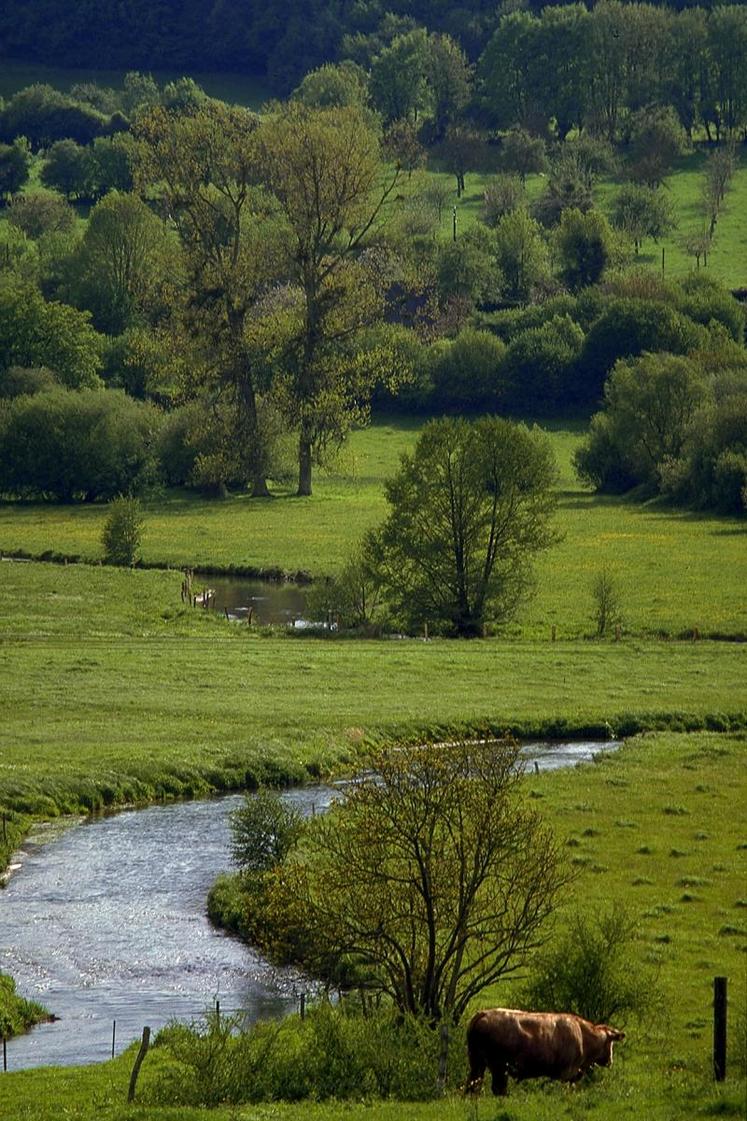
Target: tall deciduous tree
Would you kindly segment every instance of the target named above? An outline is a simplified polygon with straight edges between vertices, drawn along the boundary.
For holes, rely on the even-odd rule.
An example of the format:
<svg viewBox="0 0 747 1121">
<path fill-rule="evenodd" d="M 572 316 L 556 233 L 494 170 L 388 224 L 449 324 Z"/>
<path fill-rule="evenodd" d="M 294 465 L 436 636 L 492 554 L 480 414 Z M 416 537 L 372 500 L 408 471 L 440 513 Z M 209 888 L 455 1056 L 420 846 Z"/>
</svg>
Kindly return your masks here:
<svg viewBox="0 0 747 1121">
<path fill-rule="evenodd" d="M 365 370 L 349 345 L 358 330 L 381 315 L 382 304 L 378 288 L 377 261 L 362 253 L 399 176 L 399 171 L 385 172 L 380 159 L 379 142 L 366 117 L 353 107 L 312 112 L 299 105 L 290 105 L 262 122 L 258 142 L 263 180 L 277 199 L 288 229 L 289 272 L 300 299 L 298 322 L 286 349 L 290 391 L 287 396 L 291 419 L 299 428 L 299 468 L 298 495 L 311 495 L 313 459 L 329 439 L 344 435 L 356 399 L 365 394 Z"/>
<path fill-rule="evenodd" d="M 480 635 L 486 623 L 505 621 L 512 615 L 529 584 L 530 558 L 554 540 L 549 522 L 555 503 L 551 490 L 555 474 L 554 458 L 546 439 L 537 432 L 496 417 L 486 417 L 472 423 L 462 419 L 443 419 L 426 424 L 412 455 L 403 455 L 399 471 L 385 486 L 391 513 L 369 541 L 368 549 L 380 569 L 396 614 L 411 628 L 425 622 L 463 636 Z"/>
<path fill-rule="evenodd" d="M 262 291 L 278 272 L 277 240 L 271 223 L 266 222 L 266 209 L 253 185 L 258 175 L 255 147 L 256 118 L 246 110 L 210 101 L 191 114 L 174 114 L 159 106 L 138 121 L 136 132 L 139 142 L 136 177 L 142 187 L 158 184 L 169 219 L 175 224 L 185 255 L 188 278 L 186 322 L 202 345 L 204 360 L 214 383 L 231 395 L 237 421 L 236 437 L 241 445 L 254 497 L 269 495 L 266 480 L 267 463 L 260 425 L 260 397 L 266 385 L 253 359 L 246 332 Z"/>
<path fill-rule="evenodd" d="M 518 744 L 506 741 L 401 747 L 379 753 L 372 761 L 372 771 L 351 788 L 344 802 L 313 822 L 307 834 L 305 864 L 297 870 L 307 920 L 323 945 L 368 967 L 371 985 L 390 996 L 401 1012 L 423 1017 L 432 1024 L 460 1021 L 470 1002 L 489 985 L 518 970 L 529 952 L 546 940 L 543 928 L 567 879 L 553 835 L 523 798 Z"/>
</svg>

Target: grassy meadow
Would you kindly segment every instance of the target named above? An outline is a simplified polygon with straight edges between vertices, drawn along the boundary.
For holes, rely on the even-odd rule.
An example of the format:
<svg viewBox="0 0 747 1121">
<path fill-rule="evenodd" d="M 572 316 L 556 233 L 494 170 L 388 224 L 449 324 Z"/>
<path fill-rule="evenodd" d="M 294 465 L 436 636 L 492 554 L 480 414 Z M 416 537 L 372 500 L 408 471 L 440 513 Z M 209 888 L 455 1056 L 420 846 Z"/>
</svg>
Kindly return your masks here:
<svg viewBox="0 0 747 1121">
<path fill-rule="evenodd" d="M 647 239 L 635 261 L 636 265 L 661 270 L 661 250 L 665 252 L 665 277 L 680 277 L 695 269 L 695 260 L 686 253 L 684 243 L 688 236 L 700 232 L 704 224 L 701 196 L 708 150 L 697 145 L 692 151 L 680 157 L 664 188 L 670 196 L 677 222 L 676 228 L 657 243 Z M 747 167 L 742 159 L 730 184 L 714 236 L 712 248 L 705 271 L 732 288 L 747 286 Z M 484 191 L 493 176 L 490 172 L 467 173 L 464 194 L 459 201 L 454 193 L 453 203 L 457 206 L 458 231 L 464 232 L 481 218 Z M 601 178 L 595 190 L 596 206 L 609 215 L 614 195 L 626 179 L 622 176 Z M 546 183 L 545 175 L 529 175 L 526 186 L 530 202 L 538 197 Z M 450 206 L 443 212 L 439 235 L 445 239 L 452 237 L 452 214 Z M 451 185 L 455 184 L 454 176 L 435 169 L 428 174 Z"/>
<path fill-rule="evenodd" d="M 730 637 L 747 635 L 747 548 L 747 528 L 740 520 L 636 503 L 628 499 L 595 496 L 576 481 L 569 458 L 582 436 L 582 424 L 548 425 L 559 465 L 557 529 L 562 539 L 537 560 L 537 595 L 524 605 L 506 633 L 512 637 L 547 639 L 553 625 L 559 638 L 579 638 L 593 633 L 591 583 L 601 568 L 606 566 L 618 584 L 625 633 L 641 636 L 699 634 Z M 355 433 L 337 466 L 317 476 L 312 498 L 295 498 L 292 488 L 278 488 L 272 501 L 257 501 L 241 495 L 218 501 L 183 492 L 169 492 L 147 504 L 142 553 L 145 564 L 225 568 L 279 568 L 290 573 L 305 571 L 317 576 L 337 571 L 363 533 L 387 514 L 382 481 L 396 469 L 400 453 L 413 446 L 421 422 L 389 419 Z M 0 555 L 18 552 L 37 557 L 49 552 L 95 560 L 101 557 L 100 537 L 106 514 L 105 506 L 0 503 Z"/>
<path fill-rule="evenodd" d="M 638 1118 L 644 1110 L 649 1121 L 681 1121 L 685 1118 L 743 1117 L 744 1075 L 745 986 L 747 839 L 741 807 L 747 800 L 746 736 L 659 734 L 636 737 L 614 754 L 601 756 L 596 763 L 550 775 L 527 777 L 530 798 L 553 825 L 578 876 L 569 892 L 568 909 L 580 907 L 589 914 L 606 911 L 613 899 L 623 903 L 639 923 L 631 959 L 646 970 L 656 997 L 654 1014 L 643 1022 L 629 1021 L 626 1042 L 617 1046 L 615 1065 L 577 1088 L 543 1083 L 511 1084 L 508 1099 L 496 1102 L 485 1093 L 475 1107 L 454 1093 L 432 1103 L 378 1102 L 271 1104 L 200 1110 L 139 1106 L 126 1112 L 125 1097 L 133 1051 L 101 1066 L 11 1073 L 0 1078 L 0 1107 L 9 1121 L 44 1121 L 59 1117 L 60 1102 L 80 1121 L 114 1121 L 125 1116 L 164 1121 L 300 1121 L 302 1114 L 306 1121 L 393 1121 L 402 1117 L 414 1121 L 570 1121 Z M 716 973 L 730 977 L 730 1044 L 728 1081 L 717 1088 L 709 1078 L 711 985 Z M 164 1060 L 156 1047 L 147 1058 L 140 1076 L 138 1098 L 147 1103 Z M 518 998 L 520 981 L 490 989 L 481 1004 L 510 1004 Z"/>
</svg>

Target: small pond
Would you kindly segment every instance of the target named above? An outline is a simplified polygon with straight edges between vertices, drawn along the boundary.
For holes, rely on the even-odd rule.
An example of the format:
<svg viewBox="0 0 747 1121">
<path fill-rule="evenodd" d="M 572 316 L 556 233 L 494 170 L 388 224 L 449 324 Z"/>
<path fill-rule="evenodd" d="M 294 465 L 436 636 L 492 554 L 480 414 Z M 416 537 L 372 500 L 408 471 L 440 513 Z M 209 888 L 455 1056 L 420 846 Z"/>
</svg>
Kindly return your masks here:
<svg viewBox="0 0 747 1121">
<path fill-rule="evenodd" d="M 217 874 L 230 868 L 228 817 L 244 796 L 236 796 L 155 806 L 93 819 L 67 829 L 40 827 L 17 857 L 21 865 L 0 895 L 0 970 L 14 976 L 23 995 L 40 1001 L 61 1019 L 8 1042 L 8 1070 L 51 1064 L 84 1064 L 104 1060 L 111 1054 L 112 1024 L 116 1019 L 116 1048 L 118 1052 L 148 1025 L 155 1031 L 171 1019 L 196 1019 L 219 998 L 222 1012 L 241 1010 L 252 1020 L 280 1015 L 294 1008 L 308 984 L 291 970 L 274 968 L 250 948 L 212 928 L 205 914 L 206 895 Z M 528 744 L 524 749 L 530 768 L 553 769 L 585 761 L 618 745 L 610 743 Z M 286 792 L 285 796 L 307 814 L 325 810 L 341 788 L 311 786 Z"/>
<path fill-rule="evenodd" d="M 252 622 L 262 625 L 273 624 L 278 625 L 303 626 L 307 587 L 293 582 L 210 575 L 196 573 L 192 581 L 193 593 L 199 597 L 207 588 L 215 592 L 215 598 L 210 607 L 221 613 L 227 612 L 231 618 L 247 621 L 251 612 Z"/>
</svg>

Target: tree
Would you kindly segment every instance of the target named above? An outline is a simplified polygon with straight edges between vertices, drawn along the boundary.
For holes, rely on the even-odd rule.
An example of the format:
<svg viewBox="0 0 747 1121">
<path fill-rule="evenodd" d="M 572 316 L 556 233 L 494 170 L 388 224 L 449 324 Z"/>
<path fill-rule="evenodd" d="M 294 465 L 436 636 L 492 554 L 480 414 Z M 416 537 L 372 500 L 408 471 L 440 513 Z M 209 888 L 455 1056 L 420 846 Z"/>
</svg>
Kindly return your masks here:
<svg viewBox="0 0 747 1121">
<path fill-rule="evenodd" d="M 526 207 L 526 193 L 521 181 L 517 175 L 504 173 L 495 176 L 488 184 L 484 192 L 484 220 L 488 226 L 495 227 L 505 215 L 511 213 L 521 207 Z"/>
<path fill-rule="evenodd" d="M 460 198 L 465 188 L 465 177 L 467 172 L 474 169 L 479 164 L 483 151 L 483 144 L 478 134 L 472 130 L 460 125 L 450 128 L 446 137 L 439 149 L 439 154 L 445 169 L 456 177 L 457 198 Z"/>
<path fill-rule="evenodd" d="M 86 105 L 79 104 L 68 96 L 46 84 L 34 84 L 17 92 L 0 112 L 0 139 L 11 141 L 20 136 L 25 137 L 34 151 L 48 147 L 57 141 L 67 138 L 85 146 L 105 131 L 110 123 L 107 118 Z"/>
<path fill-rule="evenodd" d="M 368 969 L 368 985 L 389 995 L 400 1012 L 422 1017 L 431 1024 L 460 1021 L 470 1002 L 489 985 L 515 972 L 545 939 L 543 926 L 567 880 L 554 839 L 536 812 L 524 803 L 518 745 L 511 742 L 460 742 L 448 744 L 405 746 L 379 752 L 371 761 L 371 770 L 349 789 L 346 800 L 312 822 L 304 846 L 304 860 L 294 870 L 307 920 L 319 941 L 335 955 L 347 955 Z"/>
<path fill-rule="evenodd" d="M 0 284 L 0 361 L 5 365 L 17 365 L 27 367 L 46 367 L 54 371 L 62 384 L 71 388 L 93 387 L 101 385 L 98 375 L 101 366 L 101 338 L 91 326 L 89 314 L 57 302 L 46 302 L 35 287 L 16 279 Z"/>
<path fill-rule="evenodd" d="M 76 303 L 90 309 L 98 328 L 110 334 L 120 334 L 156 300 L 159 287 L 163 285 L 167 275 L 179 274 L 174 252 L 169 252 L 169 240 L 164 225 L 148 206 L 136 195 L 112 191 L 94 207 L 72 267 L 75 274 L 72 283 Z"/>
<path fill-rule="evenodd" d="M 403 455 L 399 471 L 385 486 L 390 512 L 382 526 L 369 539 L 367 550 L 379 569 L 395 613 L 412 629 L 426 623 L 459 636 L 480 636 L 486 624 L 505 622 L 515 611 L 529 584 L 531 556 L 554 541 L 548 522 L 556 502 L 551 492 L 555 471 L 552 451 L 542 434 L 493 416 L 470 423 L 462 419 L 442 419 L 425 425 L 412 455 Z"/>
<path fill-rule="evenodd" d="M 354 348 L 355 334 L 382 315 L 381 266 L 386 273 L 386 260 L 363 252 L 400 175 L 398 169 L 386 176 L 381 163 L 378 139 L 365 116 L 353 107 L 312 111 L 292 103 L 276 116 L 263 120 L 257 140 L 263 178 L 277 200 L 286 224 L 289 270 L 298 298 L 298 308 L 285 353 L 288 414 L 299 430 L 299 496 L 311 495 L 313 461 L 329 442 L 344 438 L 359 400 L 365 400 L 374 376 L 373 369 L 364 369 Z"/>
<path fill-rule="evenodd" d="M 96 167 L 92 149 L 78 144 L 72 139 L 64 139 L 55 142 L 48 151 L 46 161 L 41 172 L 41 181 L 45 186 L 59 191 L 68 198 L 91 198 L 95 195 Z"/>
<path fill-rule="evenodd" d="M 366 72 L 354 62 L 345 60 L 338 64 L 327 63 L 320 67 L 307 73 L 292 95 L 293 99 L 301 102 L 309 108 L 321 109 L 334 107 L 339 108 L 350 105 L 365 107 L 368 101 L 368 80 Z"/>
<path fill-rule="evenodd" d="M 503 395 L 504 383 L 503 363 L 506 349 L 505 344 L 491 332 L 467 327 L 459 333 L 454 340 L 439 340 L 432 349 L 431 374 L 433 385 L 430 401 L 435 409 L 480 410 L 494 411 Z"/>
<path fill-rule="evenodd" d="M 433 34 L 429 37 L 426 75 L 429 89 L 433 119 L 432 135 L 435 140 L 443 138 L 448 128 L 458 120 L 470 97 L 471 69 L 463 50 L 449 35 Z"/>
<path fill-rule="evenodd" d="M 712 392 L 703 372 L 692 359 L 665 353 L 647 353 L 636 358 L 617 362 L 605 387 L 603 420 L 592 424 L 589 435 L 576 454 L 575 461 L 578 473 L 602 490 L 626 489 L 637 484 L 644 484 L 656 491 L 659 486 L 662 467 L 680 458 L 703 405 Z"/>
<path fill-rule="evenodd" d="M 657 188 L 671 171 L 675 162 L 686 148 L 686 134 L 674 109 L 670 105 L 652 110 L 648 108 L 633 115 L 631 125 L 630 175 L 633 180 L 650 188 Z"/>
<path fill-rule="evenodd" d="M 201 346 L 205 375 L 202 387 L 229 397 L 237 424 L 235 436 L 255 498 L 269 495 L 267 484 L 268 459 L 259 421 L 261 395 L 269 389 L 265 370 L 256 359 L 247 336 L 249 320 L 256 311 L 260 296 L 281 269 L 276 224 L 269 220 L 267 201 L 252 188 L 259 176 L 254 133 L 259 121 L 246 110 L 210 101 L 190 115 L 173 115 L 160 106 L 139 118 L 135 132 L 139 142 L 136 161 L 136 181 L 144 188 L 153 183 L 159 186 L 166 211 L 174 223 L 184 253 L 189 295 L 183 317 L 187 330 Z"/>
<path fill-rule="evenodd" d="M 109 511 L 103 528 L 101 541 L 104 553 L 104 559 L 107 564 L 130 566 L 137 563 L 144 521 L 140 502 L 135 497 L 119 496 L 109 503 Z"/>
<path fill-rule="evenodd" d="M 604 215 L 594 209 L 585 214 L 569 208 L 563 212 L 556 235 L 556 245 L 559 257 L 561 277 L 570 288 L 575 291 L 598 282 L 611 260 L 613 253 L 613 233 Z"/>
<path fill-rule="evenodd" d="M 118 495 L 136 492 L 154 480 L 156 472 L 156 445 L 162 414 L 151 404 L 132 400 L 119 390 L 86 389 L 68 390 L 58 386 L 29 396 L 16 397 L 9 404 L 0 436 L 0 492 L 25 497 L 55 499 L 59 501 L 110 499 Z"/>
<path fill-rule="evenodd" d="M 418 139 L 417 130 L 414 124 L 407 119 L 403 118 L 392 122 L 384 134 L 384 149 L 388 157 L 398 166 L 407 172 L 409 179 L 415 170 L 425 164 L 427 154 L 425 149 Z"/>
<path fill-rule="evenodd" d="M 506 172 L 518 174 L 522 184 L 525 183 L 527 175 L 543 172 L 546 168 L 547 164 L 544 141 L 539 137 L 532 136 L 522 128 L 513 128 L 503 140 L 501 160 Z"/>
<path fill-rule="evenodd" d="M 13 201 L 8 214 L 8 221 L 19 228 L 30 238 L 37 239 L 48 233 L 67 233 L 75 226 L 75 211 L 58 193 L 38 191 L 18 195 Z"/>
<path fill-rule="evenodd" d="M 28 180 L 30 171 L 31 155 L 27 145 L 23 140 L 15 140 L 11 145 L 0 144 L 0 198 L 8 199 L 21 190 Z"/>
<path fill-rule="evenodd" d="M 540 21 L 528 12 L 514 11 L 502 16 L 494 33 L 479 62 L 478 77 L 479 99 L 492 125 L 499 129 L 513 128 L 518 125 L 524 127 L 532 123 L 536 116 L 538 83 L 534 61 L 538 56 Z"/>
<path fill-rule="evenodd" d="M 576 368 L 584 340 L 583 330 L 567 315 L 553 315 L 540 325 L 520 332 L 513 338 L 507 349 L 502 369 L 505 388 L 505 399 L 515 408 L 536 413 L 546 413 L 560 406 L 567 406 L 576 396 Z"/>
<path fill-rule="evenodd" d="M 612 212 L 612 222 L 615 227 L 623 231 L 633 242 L 636 254 L 638 256 L 643 240 L 651 236 L 655 241 L 674 228 L 676 223 L 671 202 L 662 190 L 635 184 L 630 184 L 621 188 L 614 201 Z"/>
<path fill-rule="evenodd" d="M 269 871 L 283 862 L 298 842 L 302 829 L 302 816 L 298 809 L 282 799 L 279 792 L 263 787 L 246 794 L 242 805 L 231 813 L 230 818 L 232 860 L 242 872 L 255 874 Z"/>
<path fill-rule="evenodd" d="M 427 32 L 421 27 L 395 37 L 390 46 L 385 47 L 373 61 L 369 82 L 369 91 L 372 103 L 381 115 L 385 124 L 402 119 L 416 120 L 428 102 L 427 74 L 429 65 L 430 47 Z"/>
<path fill-rule="evenodd" d="M 548 275 L 549 268 L 546 244 L 539 225 L 523 207 L 503 216 L 496 229 L 496 254 L 499 267 L 505 279 L 505 294 L 516 301 L 525 302 L 530 298 L 533 291 Z"/>
</svg>

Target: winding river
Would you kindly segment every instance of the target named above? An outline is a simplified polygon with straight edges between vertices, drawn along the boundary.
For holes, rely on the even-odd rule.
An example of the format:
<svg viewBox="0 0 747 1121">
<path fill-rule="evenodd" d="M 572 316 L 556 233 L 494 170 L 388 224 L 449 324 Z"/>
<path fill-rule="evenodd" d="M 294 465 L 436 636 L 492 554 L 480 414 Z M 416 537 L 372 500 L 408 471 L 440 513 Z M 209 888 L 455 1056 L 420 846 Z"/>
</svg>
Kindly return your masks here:
<svg viewBox="0 0 747 1121">
<path fill-rule="evenodd" d="M 8 1070 L 51 1064 L 83 1064 L 105 1060 L 111 1055 L 113 1021 L 116 1025 L 117 1053 L 149 1024 L 154 1031 L 172 1019 L 196 1019 L 218 999 L 223 1013 L 243 1009 L 250 1020 L 279 1015 L 295 1007 L 304 981 L 291 970 L 275 969 L 249 947 L 213 929 L 205 916 L 205 898 L 216 875 L 230 867 L 228 816 L 243 798 L 239 795 L 158 806 L 85 821 L 68 829 L 38 828 L 18 857 L 21 865 L 0 895 L 0 970 L 14 976 L 21 994 L 44 1003 L 60 1019 L 8 1042 Z M 530 745 L 525 749 L 531 768 L 552 769 L 589 760 L 594 754 L 617 745 L 610 743 Z M 324 810 L 336 795 L 334 787 L 308 786 L 283 795 L 307 813 Z"/>
</svg>

